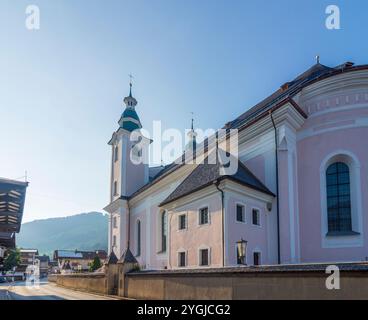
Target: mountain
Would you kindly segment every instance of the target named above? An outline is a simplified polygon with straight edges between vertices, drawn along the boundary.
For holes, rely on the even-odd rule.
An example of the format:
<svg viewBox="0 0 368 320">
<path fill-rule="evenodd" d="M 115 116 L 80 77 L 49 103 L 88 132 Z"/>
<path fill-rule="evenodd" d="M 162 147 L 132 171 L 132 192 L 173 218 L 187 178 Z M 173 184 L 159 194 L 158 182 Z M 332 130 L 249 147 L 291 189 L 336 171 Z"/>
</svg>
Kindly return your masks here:
<svg viewBox="0 0 368 320">
<path fill-rule="evenodd" d="M 20 232 L 17 236 L 16 241 L 18 247 L 22 248 L 33 248 L 38 249 L 40 254 L 46 254 L 52 257 L 54 250 L 59 249 L 97 250 L 98 249 L 107 250 L 108 228 L 108 216 L 98 212 L 89 212 L 66 217 L 37 220 L 22 224 Z"/>
</svg>

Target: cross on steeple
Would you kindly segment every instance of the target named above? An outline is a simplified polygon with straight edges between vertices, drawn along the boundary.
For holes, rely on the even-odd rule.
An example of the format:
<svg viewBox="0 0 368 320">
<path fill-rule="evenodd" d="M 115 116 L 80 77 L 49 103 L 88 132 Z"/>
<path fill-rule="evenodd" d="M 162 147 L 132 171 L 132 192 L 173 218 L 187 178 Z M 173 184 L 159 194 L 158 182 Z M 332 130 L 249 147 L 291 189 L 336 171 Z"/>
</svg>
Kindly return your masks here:
<svg viewBox="0 0 368 320">
<path fill-rule="evenodd" d="M 194 128 L 194 114 L 195 113 L 191 112 L 191 117 L 192 115 L 191 122 L 191 129 L 193 132 Z"/>
<path fill-rule="evenodd" d="M 129 83 L 130 87 L 130 92 L 129 96 L 132 97 L 132 91 L 131 93 L 132 89 L 132 81 L 133 77 L 132 74 L 130 74 L 128 75 L 130 79 Z"/>
</svg>

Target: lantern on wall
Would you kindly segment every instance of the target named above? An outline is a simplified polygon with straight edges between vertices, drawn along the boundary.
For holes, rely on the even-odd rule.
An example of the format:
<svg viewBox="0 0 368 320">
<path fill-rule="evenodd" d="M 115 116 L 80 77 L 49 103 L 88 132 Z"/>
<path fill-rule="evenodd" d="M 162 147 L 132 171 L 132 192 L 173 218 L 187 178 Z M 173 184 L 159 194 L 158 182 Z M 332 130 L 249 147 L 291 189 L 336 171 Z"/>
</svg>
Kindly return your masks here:
<svg viewBox="0 0 368 320">
<path fill-rule="evenodd" d="M 243 239 L 237 241 L 237 247 L 238 257 L 240 261 L 241 264 L 246 265 L 246 263 L 245 259 L 246 255 L 247 241 Z"/>
</svg>

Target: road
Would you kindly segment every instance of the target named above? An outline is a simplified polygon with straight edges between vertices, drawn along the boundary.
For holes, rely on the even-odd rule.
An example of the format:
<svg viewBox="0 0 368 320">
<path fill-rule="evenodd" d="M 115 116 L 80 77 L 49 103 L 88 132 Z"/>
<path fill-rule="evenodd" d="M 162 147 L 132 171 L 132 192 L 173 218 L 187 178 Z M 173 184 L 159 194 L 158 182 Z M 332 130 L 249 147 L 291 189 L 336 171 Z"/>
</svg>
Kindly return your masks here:
<svg viewBox="0 0 368 320">
<path fill-rule="evenodd" d="M 56 286 L 56 284 L 47 282 L 47 280 L 41 280 L 39 286 L 27 286 L 25 282 L 5 283 L 0 284 L 0 300 L 116 300 L 113 298 L 105 296 L 101 296 L 88 293 L 71 290 L 64 288 Z"/>
</svg>

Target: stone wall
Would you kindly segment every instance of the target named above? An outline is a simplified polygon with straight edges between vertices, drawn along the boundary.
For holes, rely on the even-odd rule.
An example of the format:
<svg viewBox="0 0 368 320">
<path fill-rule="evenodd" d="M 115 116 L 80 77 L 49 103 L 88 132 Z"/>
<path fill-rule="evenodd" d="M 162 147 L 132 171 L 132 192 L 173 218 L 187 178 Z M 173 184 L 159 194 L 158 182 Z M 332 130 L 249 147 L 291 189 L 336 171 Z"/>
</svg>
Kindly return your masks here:
<svg viewBox="0 0 368 320">
<path fill-rule="evenodd" d="M 137 299 L 182 299 L 186 300 L 207 299 L 211 300 L 224 299 L 239 299 L 243 300 L 262 299 L 368 299 L 368 270 L 362 270 L 344 269 L 340 271 L 340 290 L 327 290 L 326 285 L 326 279 L 331 274 L 326 274 L 323 266 L 319 269 L 303 270 L 281 269 L 273 270 L 262 268 L 253 270 L 249 268 L 242 271 L 231 268 L 224 270 L 192 270 L 184 272 L 177 271 L 129 273 L 126 277 L 126 287 L 127 297 Z"/>
<path fill-rule="evenodd" d="M 89 273 L 87 274 L 72 274 L 54 275 L 48 278 L 50 282 L 56 282 L 56 284 L 67 288 L 94 293 L 101 294 L 107 294 L 106 285 L 106 278 L 104 273 Z"/>
<path fill-rule="evenodd" d="M 331 275 L 326 273 L 326 265 L 319 264 L 311 265 L 295 265 L 248 267 L 239 267 L 219 269 L 198 269 L 127 272 L 123 267 L 119 268 L 115 266 L 107 270 L 107 276 L 103 273 L 76 274 L 49 276 L 49 281 L 55 281 L 58 285 L 73 289 L 102 294 L 116 294 L 134 299 L 162 299 L 173 300 L 177 299 L 190 300 L 204 299 L 213 300 L 226 299 L 242 299 L 246 300 L 259 299 L 368 299 L 368 263 L 356 263 L 352 264 L 339 264 L 340 276 L 340 290 L 327 290 L 326 285 L 326 279 Z"/>
</svg>

